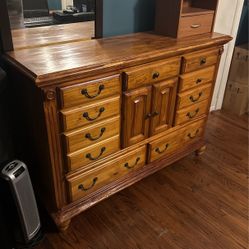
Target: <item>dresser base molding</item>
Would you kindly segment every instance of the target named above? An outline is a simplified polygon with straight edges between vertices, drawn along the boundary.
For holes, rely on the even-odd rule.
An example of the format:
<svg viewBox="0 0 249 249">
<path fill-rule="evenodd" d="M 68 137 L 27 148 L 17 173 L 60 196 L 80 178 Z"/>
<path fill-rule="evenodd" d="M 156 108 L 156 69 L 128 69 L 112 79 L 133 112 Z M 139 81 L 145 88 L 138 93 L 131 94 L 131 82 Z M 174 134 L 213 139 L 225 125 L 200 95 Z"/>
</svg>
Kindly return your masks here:
<svg viewBox="0 0 249 249">
<path fill-rule="evenodd" d="M 177 152 L 173 154 L 167 156 L 159 160 L 146 165 L 139 170 L 131 173 L 123 178 L 112 183 L 89 195 L 85 198 L 70 204 L 58 212 L 50 214 L 57 226 L 60 231 L 65 231 L 69 227 L 71 219 L 79 214 L 95 205 L 101 201 L 106 199 L 118 192 L 128 187 L 150 175 L 151 175 L 158 171 L 187 156 L 191 153 L 195 152 L 197 156 L 204 153 L 204 148 L 206 148 L 206 142 L 202 139 L 194 143 L 189 144 L 177 150 Z M 202 153 L 197 153 L 198 151 L 202 151 Z"/>
</svg>

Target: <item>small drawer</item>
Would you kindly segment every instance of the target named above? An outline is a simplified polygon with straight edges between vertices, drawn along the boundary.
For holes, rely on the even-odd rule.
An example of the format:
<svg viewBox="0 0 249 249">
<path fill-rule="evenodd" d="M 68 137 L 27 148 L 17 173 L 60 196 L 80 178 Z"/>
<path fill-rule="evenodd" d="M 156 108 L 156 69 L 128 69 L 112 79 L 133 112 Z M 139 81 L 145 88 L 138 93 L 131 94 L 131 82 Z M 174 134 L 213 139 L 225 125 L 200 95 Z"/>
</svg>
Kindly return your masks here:
<svg viewBox="0 0 249 249">
<path fill-rule="evenodd" d="M 180 70 L 181 59 L 179 58 L 175 58 L 171 59 L 160 61 L 154 63 L 146 64 L 142 66 L 134 67 L 125 71 L 124 73 L 125 77 L 125 85 L 126 90 L 136 88 L 157 82 L 168 78 L 173 77 L 178 75 Z"/>
<path fill-rule="evenodd" d="M 88 82 L 81 83 L 76 85 L 59 89 L 60 96 L 61 102 L 61 108 L 66 108 L 78 105 L 87 103 L 114 95 L 120 94 L 121 92 L 121 85 L 120 76 L 118 75 L 113 75 L 115 76 L 108 77 L 101 79 Z"/>
<path fill-rule="evenodd" d="M 199 87 L 193 90 L 183 92 L 178 94 L 177 107 L 178 110 L 200 102 L 209 98 L 211 93 L 212 85 L 213 84 L 206 84 L 206 85 Z"/>
<path fill-rule="evenodd" d="M 208 108 L 209 100 L 210 99 L 208 99 L 201 102 L 190 106 L 183 109 L 177 111 L 176 114 L 175 125 L 177 125 L 190 121 L 194 120 L 194 119 L 203 115 L 206 114 Z"/>
<path fill-rule="evenodd" d="M 98 160 L 103 158 L 113 153 L 117 152 L 120 148 L 120 136 L 118 135 L 111 138 L 105 140 L 95 145 L 87 147 L 81 150 L 67 155 L 68 167 L 68 171 L 71 171 L 77 169 L 81 167 L 98 161 Z"/>
<path fill-rule="evenodd" d="M 118 115 L 117 117 L 111 118 L 83 128 L 72 132 L 69 132 L 62 134 L 64 143 L 67 153 L 71 153 L 86 147 L 97 143 L 111 137 L 119 134 L 120 132 L 120 118 Z"/>
<path fill-rule="evenodd" d="M 215 70 L 215 66 L 213 66 L 200 70 L 194 72 L 181 75 L 180 78 L 179 90 L 180 92 L 188 90 L 194 87 L 198 87 L 203 84 L 212 82 L 214 78 Z"/>
<path fill-rule="evenodd" d="M 214 14 L 210 13 L 212 14 L 199 15 L 198 17 L 197 15 L 193 16 L 186 16 L 181 18 L 180 21 L 178 33 L 178 38 L 179 38 L 196 35 L 200 34 L 209 33 L 212 31 L 212 27 L 214 16 Z"/>
<path fill-rule="evenodd" d="M 149 146 L 148 163 L 152 162 L 163 157 L 168 154 L 170 154 L 175 151 L 176 151 L 179 146 L 181 146 L 181 139 L 183 136 L 183 129 L 181 129 L 169 134 L 150 143 Z"/>
<path fill-rule="evenodd" d="M 76 128 L 87 125 L 95 123 L 102 120 L 116 115 L 120 115 L 120 96 L 116 96 L 101 101 L 95 102 L 92 104 L 68 110 L 62 110 L 61 112 L 61 116 L 63 128 L 64 131 L 70 130 Z"/>
<path fill-rule="evenodd" d="M 203 136 L 205 123 L 205 121 L 207 120 L 203 119 L 199 121 L 198 121 L 193 124 L 189 125 L 186 127 L 182 141 L 184 144 L 193 142 Z"/>
<path fill-rule="evenodd" d="M 130 173 L 141 168 L 145 165 L 146 155 L 146 147 L 144 146 L 141 148 L 137 149 L 118 158 L 108 162 L 101 166 L 88 171 L 79 175 L 79 176 L 68 179 L 68 183 L 70 198 L 71 201 L 74 201 L 84 197 L 97 190 Z"/>
<path fill-rule="evenodd" d="M 216 64 L 218 60 L 219 50 L 220 49 L 216 48 L 212 50 L 198 52 L 184 55 L 183 58 L 182 73 L 186 73 L 201 69 L 208 66 L 214 65 Z"/>
</svg>

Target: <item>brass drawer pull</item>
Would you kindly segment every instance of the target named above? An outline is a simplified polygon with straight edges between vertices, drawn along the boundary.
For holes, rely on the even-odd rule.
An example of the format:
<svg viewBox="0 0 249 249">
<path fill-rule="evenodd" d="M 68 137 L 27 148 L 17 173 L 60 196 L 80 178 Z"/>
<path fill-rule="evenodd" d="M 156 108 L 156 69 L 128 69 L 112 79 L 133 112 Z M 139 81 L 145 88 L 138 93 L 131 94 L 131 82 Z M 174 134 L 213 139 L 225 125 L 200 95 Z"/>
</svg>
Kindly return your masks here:
<svg viewBox="0 0 249 249">
<path fill-rule="evenodd" d="M 90 187 L 86 188 L 85 188 L 83 184 L 80 184 L 78 187 L 79 190 L 87 192 L 85 191 L 87 191 L 94 187 L 98 179 L 98 177 L 95 177 L 92 182 L 92 185 Z"/>
<path fill-rule="evenodd" d="M 192 112 L 188 112 L 186 116 L 188 116 L 191 120 L 193 118 L 199 113 L 200 109 L 199 108 L 197 109 L 193 112 L 191 113 Z"/>
<path fill-rule="evenodd" d="M 94 118 L 90 118 L 88 112 L 85 112 L 83 115 L 83 117 L 87 119 L 89 121 L 93 121 L 100 117 L 101 115 L 105 110 L 104 106 L 103 108 L 102 106 L 99 110 L 99 111 L 98 115 Z"/>
<path fill-rule="evenodd" d="M 87 98 L 91 99 L 95 98 L 101 94 L 102 90 L 104 90 L 105 86 L 104 85 L 100 85 L 99 87 L 99 91 L 94 95 L 89 95 L 88 90 L 87 89 L 83 89 L 81 92 L 81 94 L 86 96 Z"/>
<path fill-rule="evenodd" d="M 196 84 L 198 84 L 202 82 L 202 80 L 203 79 L 199 78 L 196 80 Z"/>
<path fill-rule="evenodd" d="M 204 57 L 200 59 L 200 65 L 202 65 L 206 64 L 206 58 Z"/>
<path fill-rule="evenodd" d="M 199 93 L 197 98 L 194 98 L 194 96 L 190 96 L 189 99 L 192 101 L 190 102 L 194 102 L 193 103 L 198 101 L 201 97 L 203 93 L 204 92 L 201 92 Z"/>
<path fill-rule="evenodd" d="M 90 133 L 88 133 L 85 135 L 85 139 L 86 138 L 92 141 L 95 141 L 101 138 L 106 130 L 107 129 L 103 127 L 102 129 L 101 127 L 100 135 L 98 137 L 94 138 L 92 137 Z"/>
<path fill-rule="evenodd" d="M 152 76 L 153 79 L 158 79 L 160 77 L 160 73 L 158 72 L 154 72 Z"/>
<path fill-rule="evenodd" d="M 152 113 L 152 117 L 154 117 L 160 114 L 159 113 L 159 112 L 156 111 Z"/>
<path fill-rule="evenodd" d="M 197 134 L 198 136 L 199 130 L 198 128 L 193 136 L 190 132 L 188 135 L 189 138 L 192 139 L 196 138 Z"/>
<path fill-rule="evenodd" d="M 102 147 L 100 153 L 97 157 L 92 157 L 91 153 L 89 153 L 86 155 L 86 159 L 87 157 L 88 159 L 93 161 L 97 160 L 102 156 L 106 149 L 106 147 Z"/>
<path fill-rule="evenodd" d="M 133 166 L 129 166 L 129 163 L 125 163 L 124 167 L 128 169 L 128 170 L 132 169 L 137 165 L 140 160 L 140 158 L 139 156 L 136 160 L 135 164 Z"/>
<path fill-rule="evenodd" d="M 194 28 L 195 29 L 200 27 L 202 25 L 198 24 L 193 24 L 192 23 L 191 28 Z"/>
<path fill-rule="evenodd" d="M 149 113 L 145 116 L 145 119 L 148 119 L 152 117 L 152 115 L 153 114 Z"/>
<path fill-rule="evenodd" d="M 162 154 L 163 153 L 168 149 L 169 145 L 170 144 L 166 144 L 165 147 L 165 149 L 161 151 L 160 152 L 160 148 L 156 148 L 155 150 L 158 154 Z"/>
</svg>

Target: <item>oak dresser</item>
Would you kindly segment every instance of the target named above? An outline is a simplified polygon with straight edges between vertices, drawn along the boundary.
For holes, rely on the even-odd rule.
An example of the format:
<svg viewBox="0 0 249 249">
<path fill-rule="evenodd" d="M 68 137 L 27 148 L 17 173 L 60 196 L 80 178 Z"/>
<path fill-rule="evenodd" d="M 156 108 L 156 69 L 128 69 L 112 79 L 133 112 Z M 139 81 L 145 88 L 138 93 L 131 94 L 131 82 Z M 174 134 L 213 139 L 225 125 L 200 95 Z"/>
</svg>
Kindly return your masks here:
<svg viewBox="0 0 249 249">
<path fill-rule="evenodd" d="M 19 142 L 18 156 L 30 165 L 37 193 L 59 228 L 65 230 L 73 217 L 104 199 L 193 152 L 200 155 L 205 149 L 204 132 L 220 60 L 223 50 L 223 45 L 230 41 L 231 37 L 215 33 L 196 36 L 177 40 L 149 33 L 138 33 L 124 36 L 23 49 L 7 53 L 4 57 L 10 77 L 10 89 L 15 121 L 15 135 Z"/>
</svg>

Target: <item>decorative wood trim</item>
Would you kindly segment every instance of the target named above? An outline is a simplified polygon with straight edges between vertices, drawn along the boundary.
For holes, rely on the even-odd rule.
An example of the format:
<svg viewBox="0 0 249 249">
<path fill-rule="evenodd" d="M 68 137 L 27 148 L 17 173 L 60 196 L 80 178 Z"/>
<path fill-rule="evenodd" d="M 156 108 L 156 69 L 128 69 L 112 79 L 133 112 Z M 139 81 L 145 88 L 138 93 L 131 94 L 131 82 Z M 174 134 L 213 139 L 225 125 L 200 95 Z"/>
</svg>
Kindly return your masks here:
<svg viewBox="0 0 249 249">
<path fill-rule="evenodd" d="M 48 137 L 50 154 L 52 169 L 53 179 L 55 191 L 55 196 L 56 200 L 55 201 L 58 209 L 62 208 L 67 203 L 67 199 L 65 183 L 64 172 L 63 165 L 64 165 L 62 153 L 62 149 L 60 140 L 59 121 L 58 121 L 56 97 L 56 89 L 49 89 L 47 90 L 43 90 L 46 98 L 43 104 L 44 108 L 44 112 L 46 123 L 47 133 Z"/>
<path fill-rule="evenodd" d="M 13 43 L 12 39 L 10 23 L 9 18 L 6 0 L 1 0 L 0 3 L 0 37 L 1 47 L 3 52 L 12 51 L 13 49 Z"/>
</svg>

